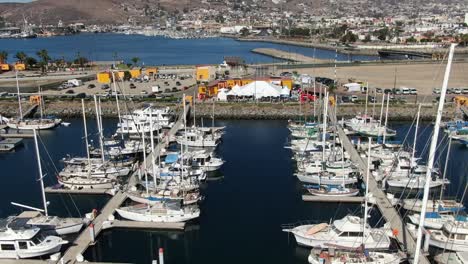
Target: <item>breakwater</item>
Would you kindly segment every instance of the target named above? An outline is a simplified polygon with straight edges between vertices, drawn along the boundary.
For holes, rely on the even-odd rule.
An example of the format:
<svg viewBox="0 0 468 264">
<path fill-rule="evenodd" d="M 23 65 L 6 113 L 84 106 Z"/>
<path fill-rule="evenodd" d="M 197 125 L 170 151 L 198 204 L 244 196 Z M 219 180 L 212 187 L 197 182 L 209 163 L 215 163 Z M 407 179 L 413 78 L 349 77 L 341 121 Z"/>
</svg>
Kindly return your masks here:
<svg viewBox="0 0 468 264">
<path fill-rule="evenodd" d="M 303 104 L 302 106 L 297 103 L 246 103 L 223 103 L 217 102 L 215 105 L 215 117 L 218 119 L 255 119 L 259 120 L 264 119 L 289 119 L 313 115 L 314 109 L 312 104 Z M 45 115 L 52 115 L 64 118 L 73 118 L 82 117 L 81 100 L 63 101 L 54 101 L 46 102 Z M 394 121 L 412 121 L 417 111 L 417 106 L 413 104 L 397 104 L 389 106 L 389 120 Z M 174 110 L 179 110 L 181 105 L 176 103 L 149 101 L 143 102 L 129 102 L 120 106 L 122 112 L 129 111 L 140 108 L 151 103 L 158 107 L 169 107 Z M 338 119 L 351 117 L 364 112 L 364 105 L 339 105 L 337 115 Z M 0 114 L 7 117 L 12 117 L 17 116 L 18 112 L 17 102 L 11 101 L 4 101 L 0 103 Z M 212 112 L 212 103 L 208 101 L 203 103 L 197 103 L 195 106 L 195 113 L 197 117 L 211 118 Z M 114 101 L 102 101 L 102 112 L 104 117 L 118 117 L 116 105 Z M 421 119 L 427 121 L 432 121 L 436 112 L 436 105 L 423 105 L 421 112 Z M 447 104 L 443 115 L 445 119 L 452 119 L 455 113 L 455 109 L 451 104 Z M 86 111 L 89 116 L 94 116 L 94 101 L 88 100 L 85 105 Z M 375 111 L 375 115 L 378 119 L 380 108 L 376 104 Z M 319 114 L 319 108 L 317 104 L 315 113 Z M 369 107 L 368 113 L 372 115 L 372 107 Z M 27 109 L 28 105 L 24 104 L 22 109 Z"/>
</svg>

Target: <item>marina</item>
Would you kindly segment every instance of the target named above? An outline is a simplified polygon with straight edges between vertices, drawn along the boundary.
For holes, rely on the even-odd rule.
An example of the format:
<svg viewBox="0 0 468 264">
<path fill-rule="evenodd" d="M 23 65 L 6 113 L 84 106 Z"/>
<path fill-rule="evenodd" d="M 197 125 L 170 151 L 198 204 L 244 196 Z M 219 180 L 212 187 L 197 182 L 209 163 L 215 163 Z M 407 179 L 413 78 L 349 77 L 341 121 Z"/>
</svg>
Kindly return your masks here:
<svg viewBox="0 0 468 264">
<path fill-rule="evenodd" d="M 81 98 L 81 117 L 63 118 L 44 116 L 42 98 L 23 115 L 19 93 L 18 119 L 11 117 L 5 125 L 18 133 L 2 133 L 6 146 L 15 148 L 20 142 L 14 138 L 24 134 L 23 145 L 17 152 L 1 154 L 0 164 L 6 172 L 4 193 L 0 193 L 0 214 L 3 219 L 0 226 L 0 259 L 0 263 L 123 263 L 207 263 L 239 263 L 248 259 L 256 262 L 329 264 L 382 263 L 430 263 L 451 258 L 443 253 L 450 251 L 460 259 L 467 250 L 465 233 L 468 228 L 465 212 L 466 174 L 463 137 L 467 125 L 460 120 L 442 123 L 454 50 L 452 45 L 440 96 L 442 102 L 435 102 L 434 124 L 420 123 L 421 105 L 415 104 L 412 123 L 389 122 L 391 95 L 381 91 L 382 101 L 372 100 L 370 87 L 366 87 L 364 101 L 354 107 L 363 112 L 354 116 L 338 119 L 342 104 L 332 92 L 333 79 L 326 85 L 320 83 L 320 93 L 315 92 L 316 80 L 305 83 L 314 92 L 298 98 L 300 115 L 293 120 L 218 120 L 218 102 L 203 82 L 188 94 L 177 94 L 170 108 L 151 99 L 137 107 L 113 81 L 110 94 Z M 286 95 L 292 100 L 291 92 L 296 84 L 303 88 L 303 75 L 282 72 L 284 76 L 258 81 L 247 80 L 228 95 L 247 104 L 270 105 Z M 102 106 L 104 102 L 115 107 L 114 118 L 104 118 Z M 210 113 L 200 118 L 199 107 Z"/>
</svg>

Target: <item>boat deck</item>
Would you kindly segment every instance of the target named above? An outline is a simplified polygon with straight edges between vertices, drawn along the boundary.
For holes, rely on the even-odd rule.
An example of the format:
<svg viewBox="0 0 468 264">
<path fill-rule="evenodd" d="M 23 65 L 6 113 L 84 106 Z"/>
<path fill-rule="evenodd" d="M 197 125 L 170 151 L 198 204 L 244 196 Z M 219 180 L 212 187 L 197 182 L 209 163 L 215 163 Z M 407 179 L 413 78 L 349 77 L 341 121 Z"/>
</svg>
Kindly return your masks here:
<svg viewBox="0 0 468 264">
<path fill-rule="evenodd" d="M 302 195 L 302 199 L 303 201 L 312 202 L 325 202 L 338 203 L 342 202 L 347 203 L 363 203 L 364 201 L 364 197 L 357 196 L 351 197 L 330 197 L 322 196 L 306 195 Z"/>
<path fill-rule="evenodd" d="M 187 224 L 183 222 L 181 223 L 169 223 L 147 222 L 127 221 L 119 220 L 113 220 L 115 221 L 110 221 L 105 223 L 103 229 L 116 228 L 122 228 L 143 229 L 153 229 L 174 230 L 184 230 L 186 225 Z"/>
</svg>

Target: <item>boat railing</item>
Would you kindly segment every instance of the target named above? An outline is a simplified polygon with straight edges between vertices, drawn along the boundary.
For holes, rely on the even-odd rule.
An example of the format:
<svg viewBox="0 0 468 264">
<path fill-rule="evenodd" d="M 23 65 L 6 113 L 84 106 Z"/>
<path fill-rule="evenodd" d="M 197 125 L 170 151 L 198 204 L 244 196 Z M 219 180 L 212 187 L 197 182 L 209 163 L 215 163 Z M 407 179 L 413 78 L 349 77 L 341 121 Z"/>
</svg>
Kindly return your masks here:
<svg viewBox="0 0 468 264">
<path fill-rule="evenodd" d="M 292 229 L 299 226 L 304 225 L 313 225 L 322 223 L 324 221 L 316 220 L 302 220 L 292 223 L 282 224 L 281 227 L 283 229 Z"/>
</svg>

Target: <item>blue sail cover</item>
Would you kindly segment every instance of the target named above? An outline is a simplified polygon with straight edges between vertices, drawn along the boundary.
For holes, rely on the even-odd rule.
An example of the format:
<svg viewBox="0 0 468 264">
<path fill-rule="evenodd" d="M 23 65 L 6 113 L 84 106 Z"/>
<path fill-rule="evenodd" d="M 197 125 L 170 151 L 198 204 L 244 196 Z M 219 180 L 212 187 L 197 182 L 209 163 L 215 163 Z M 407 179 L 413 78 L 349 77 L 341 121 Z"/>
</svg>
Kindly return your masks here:
<svg viewBox="0 0 468 264">
<path fill-rule="evenodd" d="M 165 163 L 167 164 L 171 164 L 177 162 L 178 158 L 179 160 L 179 155 L 177 154 L 168 154 L 165 159 Z"/>
<path fill-rule="evenodd" d="M 431 218 L 435 219 L 437 218 L 441 218 L 440 214 L 437 212 L 428 212 L 425 214 L 426 218 Z"/>
</svg>

